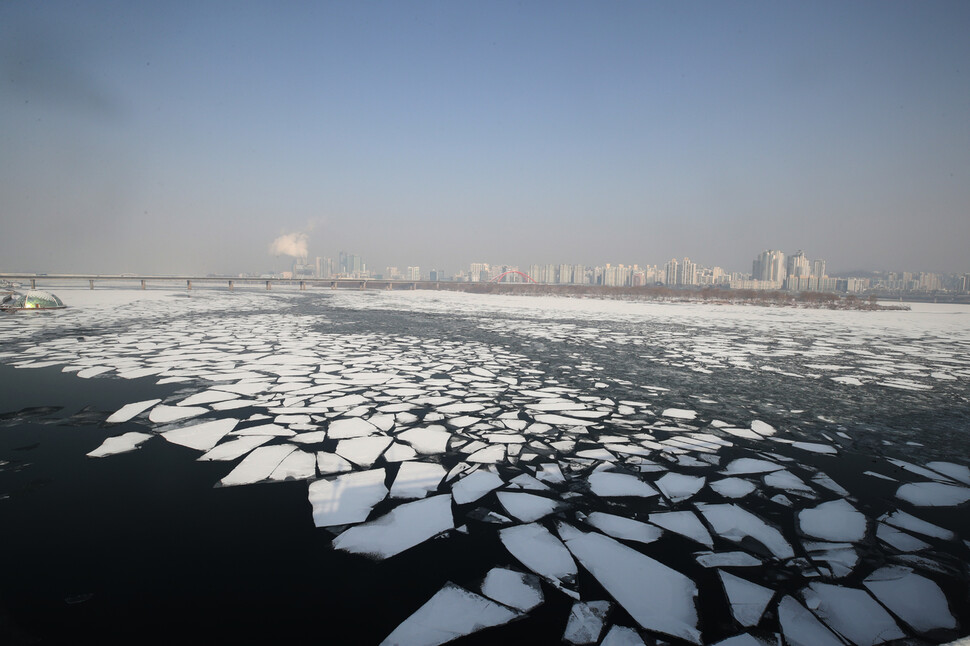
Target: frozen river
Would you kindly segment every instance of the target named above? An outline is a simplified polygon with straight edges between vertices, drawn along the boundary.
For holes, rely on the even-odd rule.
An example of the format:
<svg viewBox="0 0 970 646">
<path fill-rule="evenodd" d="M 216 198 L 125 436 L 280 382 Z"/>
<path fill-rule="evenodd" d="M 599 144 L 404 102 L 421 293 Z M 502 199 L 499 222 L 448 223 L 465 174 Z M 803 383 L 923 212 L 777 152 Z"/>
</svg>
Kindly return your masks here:
<svg viewBox="0 0 970 646">
<path fill-rule="evenodd" d="M 10 643 L 52 642 L 94 634 L 102 643 L 164 641 L 196 636 L 215 644 L 253 640 L 407 644 L 470 643 L 733 644 L 817 644 L 942 643 L 970 633 L 970 519 L 970 307 L 916 303 L 911 311 L 860 312 L 424 292 L 193 292 L 57 289 L 69 310 L 0 316 L 0 516 L 9 548 L 0 587 L 0 625 L 10 626 Z"/>
</svg>

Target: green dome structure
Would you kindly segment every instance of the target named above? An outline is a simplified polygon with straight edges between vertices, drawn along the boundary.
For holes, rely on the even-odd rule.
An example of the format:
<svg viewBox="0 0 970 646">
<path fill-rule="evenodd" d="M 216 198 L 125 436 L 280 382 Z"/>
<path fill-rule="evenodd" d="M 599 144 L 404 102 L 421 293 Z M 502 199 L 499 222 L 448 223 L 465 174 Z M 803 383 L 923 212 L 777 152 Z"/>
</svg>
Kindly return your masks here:
<svg viewBox="0 0 970 646">
<path fill-rule="evenodd" d="M 66 307 L 59 297 L 51 293 L 38 290 L 30 290 L 25 293 L 18 295 L 13 295 L 11 299 L 6 301 L 2 304 L 2 308 L 8 310 L 35 310 L 62 309 Z"/>
</svg>

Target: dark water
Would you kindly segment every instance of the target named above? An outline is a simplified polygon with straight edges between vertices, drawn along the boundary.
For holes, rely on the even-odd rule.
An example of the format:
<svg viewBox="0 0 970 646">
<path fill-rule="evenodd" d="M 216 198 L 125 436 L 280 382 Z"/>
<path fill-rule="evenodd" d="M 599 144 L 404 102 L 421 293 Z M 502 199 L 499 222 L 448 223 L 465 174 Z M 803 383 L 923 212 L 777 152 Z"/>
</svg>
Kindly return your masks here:
<svg viewBox="0 0 970 646">
<path fill-rule="evenodd" d="M 494 566 L 520 567 L 499 542 L 494 526 L 469 521 L 469 531 L 426 542 L 381 563 L 330 549 L 331 533 L 313 526 L 305 481 L 213 488 L 234 464 L 195 462 L 199 452 L 155 439 L 135 451 L 98 460 L 84 457 L 107 437 L 145 428 L 143 420 L 105 428 L 103 419 L 128 402 L 171 396 L 187 385 L 156 385 L 156 377 L 128 380 L 109 378 L 80 379 L 55 367 L 19 370 L 0 364 L 0 559 L 0 643 L 16 644 L 201 642 L 214 644 L 311 642 L 329 644 L 377 644 L 450 580 L 473 591 L 484 574 Z M 867 468 L 898 476 L 883 458 L 900 457 L 920 464 L 932 459 L 965 460 L 970 456 L 970 405 L 946 390 L 912 393 L 865 387 L 848 391 L 823 382 L 808 383 L 758 371 L 707 375 L 656 362 L 662 350 L 535 339 L 438 315 L 334 310 L 321 298 L 298 305 L 299 313 L 326 315 L 317 328 L 326 334 L 367 333 L 485 343 L 536 359 L 545 377 L 562 385 L 589 389 L 591 376 L 576 371 L 577 354 L 606 369 L 593 375 L 611 384 L 595 394 L 616 399 L 644 399 L 643 384 L 668 388 L 651 406 L 694 408 L 702 419 L 763 420 L 810 442 L 821 432 L 850 431 L 851 440 L 837 439 L 839 456 L 806 455 L 780 443 L 763 448 L 798 460 L 790 470 L 806 479 L 819 468 L 860 498 L 860 508 L 870 519 L 899 507 L 895 484 L 861 476 Z M 701 547 L 667 532 L 661 540 L 637 548 L 697 581 L 702 635 L 711 642 L 737 633 L 714 570 L 700 567 L 692 554 Z M 525 619 L 464 638 L 461 644 L 559 644 L 572 601 L 543 582 L 546 601 Z M 970 623 L 966 544 L 932 542 L 934 548 L 925 554 L 950 570 L 925 574 L 942 586 L 965 634 Z M 970 518 L 965 509 L 933 508 L 918 512 L 925 519 L 970 538 Z M 759 573 L 759 581 L 789 595 L 805 585 L 804 573 L 780 567 Z M 762 498 L 746 506 L 792 536 L 797 534 L 791 512 Z M 888 559 L 870 535 L 858 573 L 840 583 L 854 586 Z M 623 503 L 622 512 L 609 501 L 584 500 L 578 508 L 636 515 L 657 509 Z M 586 599 L 610 598 L 591 575 L 580 569 L 580 587 Z M 734 437 L 736 446 L 721 452 L 722 460 L 751 455 L 752 445 Z M 691 502 L 725 502 L 706 487 Z M 494 492 L 466 509 L 499 507 Z M 610 622 L 630 626 L 636 624 L 617 606 Z M 715 536 L 715 551 L 733 551 L 738 546 Z M 762 630 L 778 630 L 771 613 L 762 619 Z M 811 413 L 792 417 L 793 407 Z"/>
</svg>

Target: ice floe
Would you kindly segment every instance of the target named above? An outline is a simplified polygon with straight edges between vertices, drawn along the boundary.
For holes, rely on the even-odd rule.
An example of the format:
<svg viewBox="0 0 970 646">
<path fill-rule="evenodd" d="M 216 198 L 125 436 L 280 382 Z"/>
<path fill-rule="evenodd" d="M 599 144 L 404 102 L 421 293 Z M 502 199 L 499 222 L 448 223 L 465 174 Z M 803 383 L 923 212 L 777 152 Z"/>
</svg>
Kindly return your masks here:
<svg viewBox="0 0 970 646">
<path fill-rule="evenodd" d="M 229 418 L 200 423 L 161 433 L 162 437 L 172 443 L 202 451 L 207 451 L 211 449 L 225 436 L 236 427 L 238 420 Z"/>
<path fill-rule="evenodd" d="M 599 471 L 590 475 L 587 479 L 591 491 L 595 494 L 602 497 L 621 497 L 625 496 L 648 497 L 660 495 L 655 489 L 645 482 L 633 475 L 615 472 Z"/>
<path fill-rule="evenodd" d="M 553 499 L 528 493 L 510 492 L 498 492 L 497 496 L 500 503 L 509 514 L 522 522 L 532 522 L 556 511 L 562 507 L 562 503 Z"/>
<path fill-rule="evenodd" d="M 570 552 L 563 543 L 544 527 L 536 523 L 500 529 L 499 538 L 508 551 L 528 569 L 557 586 L 570 585 L 577 574 L 577 569 Z"/>
<path fill-rule="evenodd" d="M 606 618 L 612 606 L 608 601 L 594 601 L 582 602 L 578 601 L 573 603 L 563 636 L 563 642 L 576 645 L 593 644 L 597 642 L 603 630 Z"/>
<path fill-rule="evenodd" d="M 519 572 L 510 569 L 497 567 L 490 570 L 484 578 L 481 588 L 482 594 L 504 605 L 526 613 L 544 602 L 544 596 L 538 578 L 531 574 Z"/>
<path fill-rule="evenodd" d="M 476 594 L 449 582 L 431 598 L 381 642 L 381 646 L 436 646 L 476 632 L 485 628 L 504 624 L 520 617 L 521 613 Z"/>
<path fill-rule="evenodd" d="M 962 505 L 970 500 L 970 488 L 937 482 L 904 483 L 897 489 L 896 497 L 915 506 L 926 507 Z"/>
<path fill-rule="evenodd" d="M 792 646 L 844 646 L 844 642 L 833 633 L 802 605 L 790 596 L 785 596 L 778 605 L 778 617 L 781 629 L 786 642 Z"/>
<path fill-rule="evenodd" d="M 862 646 L 873 646 L 889 641 L 906 637 L 889 614 L 865 590 L 817 582 L 813 582 L 803 593 L 806 605 L 831 629 L 846 638 L 849 642 Z"/>
<path fill-rule="evenodd" d="M 662 530 L 652 525 L 620 516 L 599 512 L 593 512 L 588 515 L 585 520 L 590 525 L 615 538 L 645 543 L 650 543 L 658 539 L 662 534 Z"/>
<path fill-rule="evenodd" d="M 797 514 L 798 525 L 802 532 L 809 536 L 830 541 L 855 542 L 862 541 L 865 536 L 867 523 L 865 516 L 856 510 L 851 504 L 844 500 L 838 500 L 823 503 L 813 508 L 800 510 Z"/>
<path fill-rule="evenodd" d="M 354 553 L 363 554 L 379 559 L 389 558 L 454 527 L 450 496 L 439 495 L 421 500 L 400 505 L 384 515 L 372 521 L 348 529 L 333 541 L 334 548 Z"/>
<path fill-rule="evenodd" d="M 106 423 L 121 423 L 126 422 L 159 403 L 161 399 L 153 399 L 149 400 L 127 404 L 107 418 Z"/>
<path fill-rule="evenodd" d="M 695 541 L 708 547 L 713 547 L 713 540 L 708 530 L 693 511 L 675 511 L 671 512 L 652 513 L 648 517 L 648 522 Z"/>
<path fill-rule="evenodd" d="M 346 474 L 334 478 L 315 481 L 309 485 L 308 497 L 311 504 L 314 523 L 317 527 L 335 526 L 362 522 L 366 519 L 374 505 L 383 500 L 389 493 L 384 483 L 386 474 L 384 468 L 366 471 Z"/>
<path fill-rule="evenodd" d="M 135 432 L 129 432 L 119 436 L 107 438 L 99 447 L 86 454 L 89 457 L 105 457 L 135 450 L 143 443 L 153 436 L 150 434 Z"/>
<path fill-rule="evenodd" d="M 938 629 L 956 629 L 957 622 L 949 608 L 947 600 L 939 586 L 933 581 L 914 572 L 910 567 L 888 566 L 879 569 L 866 578 L 863 584 L 876 599 L 917 632 L 924 633 Z"/>
<path fill-rule="evenodd" d="M 731 607 L 731 612 L 737 622 L 744 627 L 751 627 L 758 624 L 768 604 L 774 596 L 774 591 L 719 569 L 718 573 Z"/>
<path fill-rule="evenodd" d="M 444 467 L 435 463 L 413 462 L 403 462 L 400 467 L 390 491 L 390 497 L 395 498 L 421 498 L 436 490 L 446 474 Z"/>
<path fill-rule="evenodd" d="M 763 519 L 735 504 L 703 504 L 696 506 L 717 535 L 730 541 L 740 543 L 748 538 L 753 539 L 765 547 L 775 558 L 784 559 L 793 557 L 794 553 L 791 546 L 778 529 L 770 525 Z"/>
<path fill-rule="evenodd" d="M 695 601 L 698 591 L 695 583 L 681 573 L 602 534 L 582 532 L 564 523 L 558 523 L 558 530 L 568 549 L 576 558 L 641 627 L 683 639 L 696 644 L 701 644 Z"/>
</svg>

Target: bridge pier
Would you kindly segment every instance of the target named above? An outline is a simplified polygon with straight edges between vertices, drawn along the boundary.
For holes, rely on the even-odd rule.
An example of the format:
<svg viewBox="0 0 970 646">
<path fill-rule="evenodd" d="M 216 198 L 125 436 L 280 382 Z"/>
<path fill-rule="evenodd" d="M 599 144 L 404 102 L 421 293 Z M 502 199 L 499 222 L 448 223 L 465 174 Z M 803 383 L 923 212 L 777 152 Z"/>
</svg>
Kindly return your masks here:
<svg viewBox="0 0 970 646">
<path fill-rule="evenodd" d="M 192 284 L 191 280 L 186 280 L 187 288 L 187 290 L 192 290 Z"/>
<path fill-rule="evenodd" d="M 267 280 L 265 284 L 266 284 L 266 290 L 271 290 L 271 281 Z"/>
<path fill-rule="evenodd" d="M 146 280 L 143 279 L 139 282 L 141 282 L 141 289 L 144 290 L 146 289 Z"/>
<path fill-rule="evenodd" d="M 234 282 L 231 280 L 229 280 L 228 283 L 228 287 L 229 291 L 234 291 Z"/>
<path fill-rule="evenodd" d="M 89 279 L 89 289 L 92 290 L 94 289 L 94 281 L 93 279 Z"/>
<path fill-rule="evenodd" d="M 32 278 L 31 281 L 31 288 L 32 290 L 36 289 L 36 279 Z"/>
</svg>

